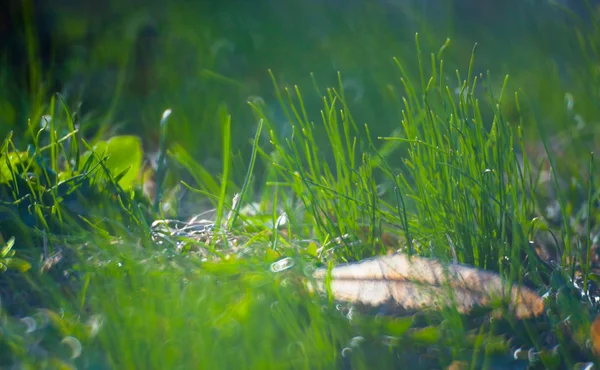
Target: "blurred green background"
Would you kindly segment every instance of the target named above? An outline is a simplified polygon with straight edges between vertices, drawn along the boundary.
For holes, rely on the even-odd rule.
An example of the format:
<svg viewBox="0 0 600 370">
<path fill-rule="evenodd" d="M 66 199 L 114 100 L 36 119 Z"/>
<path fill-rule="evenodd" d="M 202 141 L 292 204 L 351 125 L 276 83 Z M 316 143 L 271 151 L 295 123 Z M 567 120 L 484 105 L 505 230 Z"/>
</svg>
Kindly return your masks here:
<svg viewBox="0 0 600 370">
<path fill-rule="evenodd" d="M 588 1 L 459 0 L 449 1 L 382 0 L 368 1 L 314 0 L 142 1 L 78 1 L 10 0 L 1 23 L 2 48 L 1 55 L 0 138 L 12 130 L 21 133 L 39 122 L 50 94 L 60 92 L 76 115 L 82 133 L 87 137 L 132 133 L 142 137 L 147 154 L 157 150 L 160 117 L 165 108 L 174 109 L 167 138 L 169 147 L 176 143 L 210 171 L 219 171 L 221 151 L 219 108 L 225 106 L 232 117 L 235 176 L 242 176 L 257 122 L 247 101 L 265 105 L 278 125 L 279 135 L 289 136 L 292 130 L 279 106 L 268 71 L 272 71 L 281 87 L 299 85 L 309 110 L 318 111 L 323 90 L 336 85 L 339 71 L 357 124 L 368 123 L 374 136 L 388 135 L 399 128 L 402 92 L 397 90 L 399 75 L 391 57 L 397 57 L 411 73 L 418 74 L 414 37 L 419 32 L 424 61 L 450 38 L 451 44 L 445 54 L 446 71 L 466 70 L 473 47 L 477 42 L 476 75 L 492 71 L 490 86 L 501 88 L 505 75 L 510 75 L 510 91 L 522 89 L 534 104 L 528 106 L 548 130 L 593 122 L 600 109 L 599 90 L 591 91 L 589 80 L 600 81 L 598 67 L 592 60 L 597 26 L 589 15 L 598 8 Z M 453 73 L 446 73 L 449 87 L 458 88 Z M 569 113 L 565 98 L 575 104 L 576 115 Z M 515 108 L 509 105 L 504 108 L 509 119 Z"/>
</svg>

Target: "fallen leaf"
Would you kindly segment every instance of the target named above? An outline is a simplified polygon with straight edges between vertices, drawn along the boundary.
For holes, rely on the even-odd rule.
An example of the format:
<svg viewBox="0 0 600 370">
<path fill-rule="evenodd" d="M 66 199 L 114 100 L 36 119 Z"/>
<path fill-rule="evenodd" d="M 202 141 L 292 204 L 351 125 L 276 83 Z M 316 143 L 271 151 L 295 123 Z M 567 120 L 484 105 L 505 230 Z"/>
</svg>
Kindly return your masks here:
<svg viewBox="0 0 600 370">
<path fill-rule="evenodd" d="M 592 323 L 590 330 L 590 336 L 593 344 L 593 348 L 596 354 L 600 356 L 600 316 L 597 316 Z"/>
<path fill-rule="evenodd" d="M 455 305 L 459 312 L 467 313 L 477 306 L 489 306 L 494 300 L 503 299 L 510 290 L 510 306 L 514 309 L 518 318 L 527 318 L 540 315 L 544 308 L 543 300 L 532 290 L 526 287 L 511 286 L 502 280 L 499 274 L 460 264 L 443 264 L 437 260 L 400 254 L 395 254 L 365 260 L 361 262 L 336 266 L 331 271 L 330 287 L 333 297 L 338 300 L 377 307 L 388 307 L 395 306 L 410 310 L 432 307 Z M 314 276 L 317 281 L 317 289 L 322 292 L 326 291 L 327 267 L 315 270 Z"/>
</svg>

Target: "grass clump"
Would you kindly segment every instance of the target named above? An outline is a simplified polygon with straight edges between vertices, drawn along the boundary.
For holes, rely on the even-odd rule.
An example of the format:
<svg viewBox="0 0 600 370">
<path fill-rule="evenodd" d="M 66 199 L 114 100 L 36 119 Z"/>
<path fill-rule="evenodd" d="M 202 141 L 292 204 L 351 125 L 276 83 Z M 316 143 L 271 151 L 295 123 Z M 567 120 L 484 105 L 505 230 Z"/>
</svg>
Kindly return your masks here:
<svg viewBox="0 0 600 370">
<path fill-rule="evenodd" d="M 494 270 L 500 270 L 502 257 L 511 263 L 520 260 L 519 252 L 529 252 L 527 239 L 535 207 L 530 186 L 533 182 L 524 149 L 520 126 L 517 134 L 503 116 L 500 108 L 506 95 L 504 86 L 500 96 L 496 98 L 486 85 L 486 76 L 473 76 L 473 60 L 468 71 L 468 80 L 461 80 L 459 72 L 451 79 L 445 74 L 442 56 L 447 43 L 437 55 L 431 54 L 431 77 L 426 79 L 420 49 L 421 82 L 417 88 L 396 59 L 396 63 L 401 72 L 400 86 L 390 86 L 401 98 L 403 117 L 397 137 L 381 137 L 382 145 L 369 135 L 369 126 L 355 124 L 344 99 L 342 87 L 327 90 L 319 120 L 309 120 L 299 89 L 285 91 L 286 101 L 282 100 L 293 128 L 293 137 L 281 142 L 271 128 L 272 154 L 262 152 L 274 163 L 283 184 L 289 186 L 312 218 L 306 224 L 316 226 L 316 234 L 323 240 L 328 236 L 349 234 L 366 237 L 365 244 L 355 249 L 348 245 L 340 248 L 342 256 L 358 259 L 381 253 L 391 245 L 384 245 L 385 229 L 404 236 L 403 245 L 409 253 L 425 254 L 436 258 L 451 259 Z M 483 92 L 495 108 L 493 112 L 481 112 L 479 99 Z M 324 133 L 328 139 L 327 149 L 315 143 L 315 138 Z M 260 108 L 255 109 L 268 127 L 274 127 Z M 333 158 L 331 165 L 322 158 Z"/>
</svg>

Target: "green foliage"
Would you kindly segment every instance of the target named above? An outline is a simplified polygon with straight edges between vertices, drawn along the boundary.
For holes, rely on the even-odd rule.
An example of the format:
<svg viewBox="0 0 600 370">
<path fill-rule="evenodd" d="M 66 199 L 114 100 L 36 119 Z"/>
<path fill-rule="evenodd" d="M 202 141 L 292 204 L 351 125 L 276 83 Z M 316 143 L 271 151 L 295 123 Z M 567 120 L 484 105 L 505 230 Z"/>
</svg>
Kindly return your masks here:
<svg viewBox="0 0 600 370">
<path fill-rule="evenodd" d="M 138 179 L 140 175 L 140 171 L 142 166 L 143 154 L 142 144 L 140 138 L 135 136 L 115 136 L 106 141 L 100 141 L 96 142 L 91 150 L 83 154 L 81 160 L 81 169 L 86 165 L 92 167 L 102 161 L 107 170 L 115 176 L 115 180 L 123 190 L 130 190 Z"/>
<path fill-rule="evenodd" d="M 15 251 L 11 249 L 13 248 L 15 242 L 15 238 L 13 237 L 7 241 L 4 247 L 0 251 L 0 271 L 7 271 L 7 269 L 14 269 L 20 272 L 24 272 L 28 271 L 31 267 L 30 263 L 22 259 L 15 256 Z"/>
<path fill-rule="evenodd" d="M 550 40 L 569 49 L 576 34 L 583 57 L 564 57 L 568 82 L 545 52 L 508 45 L 474 56 L 472 35 L 489 40 L 494 36 L 444 21 L 453 37 L 437 49 L 442 38 L 420 18 L 412 19 L 421 30 L 416 40 L 416 59 L 405 37 L 385 21 L 381 8 L 354 9 L 352 20 L 316 43 L 303 38 L 292 44 L 288 33 L 249 33 L 243 26 L 233 34 L 248 38 L 237 49 L 220 37 L 217 16 L 202 23 L 186 4 L 165 5 L 164 23 L 177 37 L 154 40 L 163 52 L 150 55 L 136 49 L 135 33 L 144 28 L 145 17 L 132 17 L 98 36 L 86 68 L 96 73 L 107 65 L 117 66 L 108 104 L 97 98 L 99 117 L 79 110 L 72 95 L 44 102 L 45 89 L 30 91 L 25 129 L 8 134 L 0 149 L 0 234 L 12 236 L 0 250 L 0 366 L 73 368 L 387 368 L 418 364 L 425 368 L 449 367 L 454 361 L 467 362 L 471 368 L 525 365 L 564 369 L 595 358 L 586 344 L 591 319 L 597 310 L 597 270 L 592 264 L 599 218 L 593 176 L 597 162 L 581 161 L 595 145 L 596 129 L 584 124 L 599 111 L 593 81 L 598 81 L 597 29 L 583 23 L 577 32 L 557 27 L 566 37 Z M 515 284 L 525 281 L 548 296 L 546 314 L 537 321 L 523 322 L 482 312 L 466 317 L 453 310 L 411 313 L 396 319 L 380 311 L 363 313 L 314 294 L 307 286 L 314 265 L 356 260 L 393 251 L 413 253 L 498 271 Z M 203 197 L 215 209 L 190 220 L 163 220 L 170 226 L 158 234 L 156 220 L 179 213 L 164 211 L 171 197 L 186 204 Z M 154 200 L 142 192 L 144 147 L 151 147 L 158 142 Z M 138 135 L 116 135 L 112 125 L 132 110 Z M 551 235 L 556 255 L 544 262 L 538 253 L 538 234 Z M 566 130 L 571 148 L 558 153 L 545 133 Z M 0 120 L 19 120 L 12 101 L 2 96 Z M 272 87 L 251 72 L 268 64 L 279 67 L 270 74 Z M 532 348 L 531 358 L 515 361 L 517 348 Z M 239 48 L 252 57 L 245 67 L 237 66 Z M 69 30 L 71 37 L 84 34 L 85 19 Z M 247 46 L 261 39 L 278 53 Z M 160 126 L 155 122 L 166 101 L 178 114 L 164 111 Z M 491 65 L 498 74 L 508 69 L 512 78 L 481 72 Z M 32 85 L 41 81 L 43 74 L 32 65 Z M 182 172 L 186 198 L 176 191 Z M 283 22 L 271 12 L 266 19 L 279 27 Z M 331 80 L 330 64 L 343 71 Z M 299 46 L 304 42 L 319 51 L 311 53 Z M 541 138 L 545 151 L 531 146 Z M 28 48 L 34 56 L 36 44 L 29 39 Z M 545 210 L 558 207 L 553 218 Z"/>
<path fill-rule="evenodd" d="M 13 179 L 14 168 L 18 166 L 26 166 L 28 159 L 28 152 L 2 152 L 0 159 L 0 183 L 7 184 Z"/>
</svg>

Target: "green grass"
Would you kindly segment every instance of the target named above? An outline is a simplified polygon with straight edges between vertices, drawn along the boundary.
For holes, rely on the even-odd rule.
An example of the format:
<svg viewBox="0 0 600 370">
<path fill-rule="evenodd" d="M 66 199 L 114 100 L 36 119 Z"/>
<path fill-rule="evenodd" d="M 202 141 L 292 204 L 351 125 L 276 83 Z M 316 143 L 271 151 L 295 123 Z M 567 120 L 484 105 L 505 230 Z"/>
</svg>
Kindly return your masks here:
<svg viewBox="0 0 600 370">
<path fill-rule="evenodd" d="M 113 123 L 137 97 L 126 89 L 131 38 L 113 44 L 99 41 L 91 60 L 101 68 L 100 57 L 119 60 L 114 96 L 99 116 L 82 116 L 69 96 L 53 95 L 44 104 L 45 91 L 31 87 L 27 125 L 8 134 L 0 149 L 0 259 L 0 325 L 0 367 L 47 368 L 305 368 L 401 368 L 411 363 L 416 368 L 445 368 L 457 360 L 472 368 L 508 367 L 569 368 L 596 359 L 588 344 L 590 324 L 596 313 L 598 270 L 593 262 L 598 231 L 597 192 L 593 175 L 598 166 L 590 154 L 597 145 L 593 117 L 598 113 L 596 27 L 578 21 L 575 32 L 560 25 L 550 31 L 579 37 L 579 48 L 573 51 L 567 39 L 558 39 L 556 50 L 576 52 L 585 58 L 564 54 L 568 82 L 541 51 L 524 51 L 521 44 L 505 47 L 503 61 L 483 30 L 476 46 L 466 25 L 446 28 L 447 36 L 419 19 L 412 19 L 422 29 L 413 40 L 399 40 L 385 23 L 357 21 L 330 35 L 336 52 L 329 56 L 342 70 L 332 80 L 299 68 L 284 67 L 296 57 L 331 77 L 318 54 L 302 56 L 301 47 L 285 46 L 285 37 L 269 40 L 294 54 L 287 60 L 281 55 L 256 55 L 254 66 L 282 66 L 253 81 L 226 64 L 230 60 L 215 52 L 209 49 L 217 40 L 192 31 L 190 10 L 175 4 L 164 13 L 173 33 L 198 49 L 182 51 L 199 57 L 186 77 L 169 70 L 186 58 L 167 51 L 154 69 L 162 92 L 139 99 L 145 107 L 137 113 L 142 127 L 131 136 L 131 125 L 115 136 Z M 511 282 L 528 284 L 547 296 L 544 317 L 520 322 L 509 314 L 498 317 L 485 310 L 462 316 L 451 307 L 440 311 L 425 310 L 396 317 L 364 313 L 307 289 L 314 268 L 398 251 L 495 270 Z M 142 192 L 149 171 L 143 161 L 157 149 L 153 196 Z M 193 90 L 176 97 L 182 79 L 203 81 L 214 90 Z M 206 199 L 205 206 L 186 210 L 199 218 L 177 221 L 193 199 Z M 513 358 L 518 348 L 536 353 L 531 360 Z M 381 19 L 381 10 L 373 6 L 364 19 Z M 126 20 L 134 30 L 145 17 L 133 17 Z M 217 21 L 200 26 L 206 31 L 219 30 Z M 565 135 L 571 144 L 560 148 L 554 142 Z M 538 256 L 537 247 L 552 255 L 547 261 Z M 521 62 L 529 58 L 537 63 L 535 70 Z M 188 191 L 186 198 L 177 197 L 181 188 Z M 30 54 L 35 52 L 35 41 L 29 40 Z M 166 51 L 179 46 L 167 42 Z"/>
</svg>

